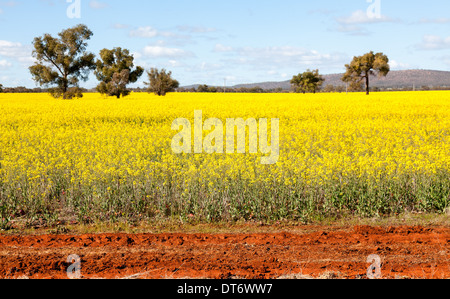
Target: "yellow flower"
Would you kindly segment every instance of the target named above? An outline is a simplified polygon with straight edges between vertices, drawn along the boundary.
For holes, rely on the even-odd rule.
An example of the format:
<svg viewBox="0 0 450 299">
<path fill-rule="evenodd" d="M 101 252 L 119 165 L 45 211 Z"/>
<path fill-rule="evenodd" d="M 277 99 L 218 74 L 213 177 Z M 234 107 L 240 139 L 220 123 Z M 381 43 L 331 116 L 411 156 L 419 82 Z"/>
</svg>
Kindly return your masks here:
<svg viewBox="0 0 450 299">
<path fill-rule="evenodd" d="M 382 178 L 394 181 L 408 174 L 420 173 L 435 174 L 440 170 L 450 170 L 450 144 L 449 140 L 450 110 L 449 92 L 429 92 L 375 93 L 369 97 L 359 93 L 302 95 L 294 94 L 202 94 L 178 93 L 161 98 L 145 93 L 133 93 L 126 100 L 109 102 L 97 94 L 86 94 L 83 99 L 75 101 L 58 101 L 45 94 L 3 94 L 0 99 L 0 182 L 9 186 L 31 186 L 30 192 L 37 196 L 43 191 L 63 183 L 65 190 L 109 190 L 126 185 L 143 185 L 159 192 L 161 186 L 171 186 L 186 194 L 199 188 L 206 192 L 228 189 L 230 182 L 245 185 L 261 185 L 277 183 L 279 187 L 303 184 L 310 186 L 337 181 L 345 182 L 349 177 L 365 179 L 374 184 Z M 178 118 L 193 120 L 195 110 L 202 110 L 204 119 L 211 117 L 224 121 L 229 118 L 280 118 L 280 157 L 277 164 L 268 166 L 259 164 L 262 154 L 192 154 L 174 155 L 170 145 L 176 132 L 171 130 L 171 123 Z"/>
</svg>

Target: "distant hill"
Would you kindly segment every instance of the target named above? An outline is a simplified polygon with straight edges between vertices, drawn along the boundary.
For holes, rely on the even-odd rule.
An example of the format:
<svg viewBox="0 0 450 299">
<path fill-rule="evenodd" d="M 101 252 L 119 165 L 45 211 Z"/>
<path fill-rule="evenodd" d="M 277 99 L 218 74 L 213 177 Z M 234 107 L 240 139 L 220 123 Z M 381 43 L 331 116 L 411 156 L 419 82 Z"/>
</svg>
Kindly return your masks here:
<svg viewBox="0 0 450 299">
<path fill-rule="evenodd" d="M 384 78 L 371 77 L 371 87 L 390 88 L 395 88 L 393 89 L 408 87 L 414 87 L 419 88 L 423 86 L 436 87 L 450 87 L 450 72 L 446 71 L 422 70 L 404 70 L 400 71 L 392 71 Z M 244 84 L 233 86 L 233 88 L 237 88 L 246 87 L 244 88 L 260 87 L 263 89 L 272 89 L 281 88 L 285 90 L 290 89 L 291 85 L 289 80 L 281 82 L 264 82 L 260 83 Z M 329 84 L 336 86 L 343 86 L 345 85 L 341 80 L 343 74 L 331 74 L 323 76 L 325 80 L 323 87 Z"/>
</svg>

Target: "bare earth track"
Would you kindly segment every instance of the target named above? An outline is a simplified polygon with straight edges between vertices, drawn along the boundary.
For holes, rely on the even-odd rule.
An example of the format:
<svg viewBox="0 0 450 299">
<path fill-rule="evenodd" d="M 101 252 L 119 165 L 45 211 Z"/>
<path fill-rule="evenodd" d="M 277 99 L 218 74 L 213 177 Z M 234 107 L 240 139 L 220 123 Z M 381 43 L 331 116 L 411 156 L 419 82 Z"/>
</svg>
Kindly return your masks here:
<svg viewBox="0 0 450 299">
<path fill-rule="evenodd" d="M 362 226 L 332 228 L 314 226 L 289 231 L 270 233 L 169 234 L 103 234 L 81 235 L 0 236 L 0 278 L 8 278 L 67 279 L 66 268 L 72 264 L 67 263 L 67 256 L 74 254 L 80 256 L 82 278 L 149 278 L 153 279 L 168 278 L 208 278 L 221 279 L 234 278 L 255 279 L 313 277 L 366 278 L 369 265 L 366 258 L 372 254 L 380 255 L 382 278 L 420 278 L 435 279 L 450 278 L 450 229 L 446 227 L 436 227 L 428 228 L 417 226 L 376 227 Z"/>
</svg>

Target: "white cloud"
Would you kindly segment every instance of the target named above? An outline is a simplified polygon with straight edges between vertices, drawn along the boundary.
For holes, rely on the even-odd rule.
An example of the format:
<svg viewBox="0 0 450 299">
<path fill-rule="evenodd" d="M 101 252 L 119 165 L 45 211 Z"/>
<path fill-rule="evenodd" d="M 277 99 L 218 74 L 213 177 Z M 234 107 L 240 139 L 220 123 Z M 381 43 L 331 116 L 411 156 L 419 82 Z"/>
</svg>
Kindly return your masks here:
<svg viewBox="0 0 450 299">
<path fill-rule="evenodd" d="M 420 24 L 446 24 L 450 23 L 450 18 L 442 18 L 428 19 L 424 18 L 419 21 Z"/>
<path fill-rule="evenodd" d="M 9 49 L 10 49 L 14 47 L 16 48 L 22 46 L 20 45 L 22 44 L 13 42 L 2 40 L 0 40 L 0 55 L 6 55 L 5 53 L 9 52 L 6 50 Z"/>
<path fill-rule="evenodd" d="M 369 16 L 369 14 L 368 13 L 361 10 L 357 10 L 350 15 L 352 16 L 338 18 L 337 21 L 340 24 L 350 25 L 359 24 L 369 24 L 385 22 L 392 22 L 393 20 L 387 17 L 382 15 L 378 17 L 374 16 Z"/>
<path fill-rule="evenodd" d="M 139 52 L 131 52 L 131 55 L 135 58 L 133 59 L 137 59 L 135 60 L 142 58 L 142 54 Z"/>
<path fill-rule="evenodd" d="M 95 0 L 91 0 L 89 4 L 90 7 L 94 9 L 103 9 L 108 7 L 108 4 L 100 1 Z"/>
<path fill-rule="evenodd" d="M 228 75 L 230 76 L 225 76 L 225 80 L 230 81 L 235 81 L 237 79 L 236 76 L 232 76 Z"/>
<path fill-rule="evenodd" d="M 275 47 L 267 47 L 263 48 L 245 47 L 237 50 L 236 52 L 239 57 L 238 62 L 251 65 L 257 68 L 267 68 L 267 65 L 281 67 L 316 67 L 325 66 L 334 67 L 337 65 L 341 65 L 349 59 L 346 55 L 339 53 L 327 54 L 320 53 L 317 51 L 298 47 L 286 46 L 279 46 Z"/>
<path fill-rule="evenodd" d="M 224 69 L 224 65 L 219 63 L 215 63 L 204 61 L 190 65 L 185 65 L 185 71 L 189 72 L 190 73 L 197 73 L 210 74 L 210 75 L 214 72 L 222 71 Z"/>
<path fill-rule="evenodd" d="M 205 71 L 213 71 L 222 69 L 223 65 L 217 63 L 213 63 L 203 62 L 200 65 L 200 70 Z"/>
<path fill-rule="evenodd" d="M 168 61 L 171 66 L 177 66 L 178 62 L 175 60 L 170 60 Z"/>
<path fill-rule="evenodd" d="M 450 47 L 450 37 L 443 38 L 439 36 L 433 35 L 425 35 L 421 43 L 417 45 L 417 48 L 424 50 L 436 50 L 449 49 Z"/>
<path fill-rule="evenodd" d="M 19 62 L 26 64 L 31 64 L 35 61 L 33 57 L 31 56 L 32 50 L 31 46 L 25 46 L 20 43 L 2 40 L 0 40 L 0 56 L 11 58 Z"/>
<path fill-rule="evenodd" d="M 188 44 L 196 43 L 195 38 L 209 39 L 215 39 L 207 34 L 217 31 L 216 29 L 207 27 L 181 26 L 168 30 L 161 30 L 157 28 L 150 26 L 141 26 L 143 27 L 132 28 L 129 32 L 130 37 L 151 39 L 158 38 L 163 39 L 164 43 L 168 43 L 172 46 L 180 47 L 184 46 Z M 120 29 L 126 28 L 120 24 L 116 24 L 113 28 Z"/>
<path fill-rule="evenodd" d="M 148 57 L 166 57 L 173 58 L 180 57 L 178 58 L 194 56 L 193 55 L 193 54 L 184 50 L 176 48 L 171 48 L 160 46 L 147 46 L 142 50 L 142 55 Z"/>
<path fill-rule="evenodd" d="M 133 37 L 148 38 L 152 38 L 160 36 L 165 37 L 175 37 L 175 34 L 171 32 L 164 31 L 160 31 L 150 26 L 145 26 L 147 27 L 140 27 L 136 29 L 130 31 L 129 36 Z"/>
<path fill-rule="evenodd" d="M 364 28 L 360 25 L 374 24 L 381 23 L 394 22 L 396 21 L 384 15 L 377 16 L 369 15 L 369 13 L 362 10 L 358 10 L 353 12 L 350 16 L 337 18 L 336 20 L 338 24 L 338 31 L 345 32 L 357 35 L 367 35 L 369 32 Z"/>
<path fill-rule="evenodd" d="M 226 56 L 221 61 L 224 66 L 232 65 L 236 68 L 242 68 L 251 71 L 257 71 L 259 75 L 264 74 L 270 76 L 280 76 L 284 79 L 286 77 L 280 74 L 289 74 L 292 72 L 299 72 L 308 69 L 318 69 L 322 72 L 332 72 L 342 70 L 343 66 L 351 60 L 351 57 L 346 54 L 338 52 L 324 53 L 315 50 L 307 49 L 302 47 L 286 46 L 274 46 L 272 47 L 255 47 L 227 48 Z M 276 70 L 277 73 L 272 72 Z M 220 51 L 220 45 L 218 48 Z"/>
<path fill-rule="evenodd" d="M 146 27 L 139 27 L 138 29 L 130 31 L 130 34 L 128 34 L 132 37 L 135 37 L 152 38 L 157 36 L 158 35 L 158 31 L 152 27 L 148 26 Z"/>
<path fill-rule="evenodd" d="M 209 33 L 218 31 L 214 28 L 210 28 L 201 26 L 189 26 L 186 25 L 182 26 L 177 26 L 178 31 L 182 32 L 195 33 Z"/>
<path fill-rule="evenodd" d="M 5 60 L 0 60 L 0 69 L 6 69 L 12 66 L 12 65 L 9 61 Z"/>
<path fill-rule="evenodd" d="M 227 46 L 220 44 L 216 44 L 215 49 L 214 47 L 214 52 L 229 52 L 233 51 L 233 48 L 229 46 Z"/>
<path fill-rule="evenodd" d="M 391 69 L 394 70 L 403 70 L 410 69 L 411 67 L 411 65 L 407 63 L 402 63 L 395 60 L 390 60 L 389 63 Z"/>
</svg>

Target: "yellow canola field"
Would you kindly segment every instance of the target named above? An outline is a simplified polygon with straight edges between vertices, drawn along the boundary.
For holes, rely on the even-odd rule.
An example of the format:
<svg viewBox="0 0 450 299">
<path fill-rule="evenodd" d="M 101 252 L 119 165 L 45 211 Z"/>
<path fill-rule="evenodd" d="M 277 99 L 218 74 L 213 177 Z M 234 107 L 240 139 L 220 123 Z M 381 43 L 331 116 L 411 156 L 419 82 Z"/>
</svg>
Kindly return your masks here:
<svg viewBox="0 0 450 299">
<path fill-rule="evenodd" d="M 45 94 L 0 94 L 0 183 L 4 190 L 28 189 L 28 196 L 48 197 L 57 190 L 99 197 L 119 186 L 128 186 L 132 192 L 151 194 L 151 190 L 165 190 L 183 199 L 196 189 L 207 195 L 225 190 L 242 181 L 240 188 L 270 184 L 271 188 L 295 188 L 300 185 L 314 187 L 329 184 L 346 184 L 350 178 L 364 180 L 376 187 L 379 181 L 393 181 L 417 175 L 431 176 L 450 170 L 450 92 L 394 92 L 390 93 L 373 93 L 369 96 L 360 93 L 340 94 L 206 94 L 173 93 L 163 98 L 145 93 L 134 93 L 123 99 L 105 98 L 97 94 L 85 94 L 83 99 L 70 101 L 56 100 Z M 280 155 L 277 165 L 264 165 L 260 163 L 261 154 L 173 154 L 170 143 L 177 132 L 171 130 L 172 122 L 178 118 L 186 118 L 194 122 L 194 110 L 202 110 L 204 119 L 217 118 L 224 121 L 228 118 L 280 119 Z"/>
</svg>

